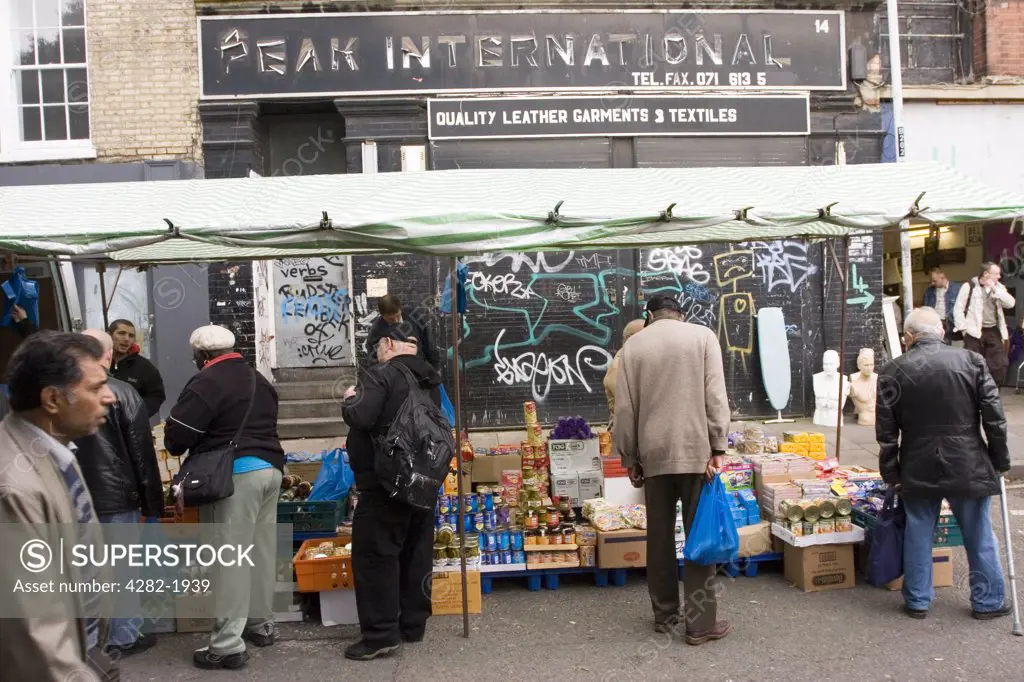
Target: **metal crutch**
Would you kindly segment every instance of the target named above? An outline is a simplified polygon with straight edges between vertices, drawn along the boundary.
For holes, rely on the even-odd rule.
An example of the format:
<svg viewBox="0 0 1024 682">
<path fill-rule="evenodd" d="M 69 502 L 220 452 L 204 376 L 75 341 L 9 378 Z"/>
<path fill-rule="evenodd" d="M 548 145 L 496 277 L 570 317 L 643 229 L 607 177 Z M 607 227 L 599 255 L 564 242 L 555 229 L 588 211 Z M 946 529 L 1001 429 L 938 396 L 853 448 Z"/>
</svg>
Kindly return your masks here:
<svg viewBox="0 0 1024 682">
<path fill-rule="evenodd" d="M 1008 504 L 1004 477 L 1000 475 L 1001 501 L 1005 550 L 1006 554 L 1013 616 L 1012 634 L 1018 636 L 1024 636 L 1024 630 L 1021 623 L 1017 596 L 1010 524 L 1009 521 Z"/>
</svg>

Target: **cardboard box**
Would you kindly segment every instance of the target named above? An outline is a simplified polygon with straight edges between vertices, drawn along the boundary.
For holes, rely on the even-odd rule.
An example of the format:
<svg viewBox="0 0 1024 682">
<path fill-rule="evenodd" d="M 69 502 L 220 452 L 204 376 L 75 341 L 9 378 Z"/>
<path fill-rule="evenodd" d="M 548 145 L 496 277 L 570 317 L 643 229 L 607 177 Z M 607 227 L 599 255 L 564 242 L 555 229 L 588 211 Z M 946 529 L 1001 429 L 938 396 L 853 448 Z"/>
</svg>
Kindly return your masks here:
<svg viewBox="0 0 1024 682">
<path fill-rule="evenodd" d="M 863 542 L 867 536 L 864 529 L 858 526 L 853 526 L 852 530 L 846 532 L 797 536 L 777 523 L 772 523 L 772 533 L 783 540 L 788 546 L 803 547 L 839 544 L 854 544 Z"/>
<path fill-rule="evenodd" d="M 461 574 L 458 570 L 448 572 L 434 572 L 433 577 L 431 598 L 433 615 L 462 615 L 462 591 Z M 481 576 L 479 571 L 467 571 L 468 613 L 475 614 L 481 613 L 482 605 Z"/>
<path fill-rule="evenodd" d="M 772 552 L 772 542 L 771 523 L 766 521 L 738 528 L 739 542 L 739 557 L 749 557 Z"/>
<path fill-rule="evenodd" d="M 551 473 L 561 475 L 573 472 L 581 473 L 588 472 L 603 472 L 603 465 L 600 455 L 599 438 L 584 440 L 548 440 L 548 447 Z"/>
<path fill-rule="evenodd" d="M 508 454 L 506 455 L 487 455 L 477 456 L 472 460 L 471 475 L 472 483 L 499 483 L 501 479 L 501 473 L 505 470 L 522 470 L 521 458 L 520 454 Z"/>
<path fill-rule="evenodd" d="M 175 597 L 176 630 L 180 633 L 209 632 L 213 629 L 214 622 L 213 614 L 214 608 L 214 599 L 212 594 L 188 594 Z"/>
<path fill-rule="evenodd" d="M 932 555 L 932 576 L 934 588 L 952 587 L 954 585 L 953 578 L 953 559 L 952 548 L 934 548 Z M 893 591 L 901 590 L 903 585 L 903 576 L 885 585 L 886 588 Z"/>
<path fill-rule="evenodd" d="M 579 476 L 574 471 L 567 474 L 551 475 L 551 494 L 560 498 L 567 497 L 574 501 L 580 500 Z"/>
<path fill-rule="evenodd" d="M 817 545 L 808 547 L 797 547 L 787 544 L 784 549 L 784 572 L 787 579 L 806 592 L 814 592 L 853 588 L 855 584 L 854 555 L 852 544 Z"/>
<path fill-rule="evenodd" d="M 577 500 L 585 500 L 603 497 L 603 472 L 582 472 L 578 473 L 578 490 L 579 496 L 572 499 Z"/>
<path fill-rule="evenodd" d="M 608 532 L 598 531 L 598 540 L 597 559 L 599 568 L 623 568 L 646 567 L 647 546 L 646 541 L 646 530 L 635 529 Z"/>
<path fill-rule="evenodd" d="M 311 483 L 315 482 L 322 466 L 322 462 L 288 462 L 285 467 L 288 474 L 298 476 L 302 479 Z"/>
</svg>

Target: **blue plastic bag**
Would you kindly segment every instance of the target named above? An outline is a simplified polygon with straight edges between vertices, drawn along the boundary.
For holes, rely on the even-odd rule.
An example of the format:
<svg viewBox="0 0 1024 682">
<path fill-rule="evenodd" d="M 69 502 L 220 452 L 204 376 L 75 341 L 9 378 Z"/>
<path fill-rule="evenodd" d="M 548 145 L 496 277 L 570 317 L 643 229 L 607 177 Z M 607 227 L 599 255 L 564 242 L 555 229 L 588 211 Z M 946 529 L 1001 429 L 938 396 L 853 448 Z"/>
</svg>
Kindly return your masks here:
<svg viewBox="0 0 1024 682">
<path fill-rule="evenodd" d="M 866 578 L 869 583 L 877 587 L 883 587 L 903 575 L 903 545 L 906 522 L 906 513 L 902 503 L 897 504 L 895 489 L 890 487 L 886 492 L 883 508 L 879 513 L 877 522 L 872 530 L 869 557 L 866 568 Z"/>
<path fill-rule="evenodd" d="M 354 473 L 349 464 L 346 450 L 339 448 L 330 451 L 326 451 L 323 456 L 321 469 L 314 483 L 308 500 L 313 501 L 324 500 L 338 500 L 344 498 L 354 483 Z"/>
<path fill-rule="evenodd" d="M 455 428 L 455 413 L 454 408 L 448 396 L 443 383 L 439 388 L 441 396 L 441 410 L 445 415 L 451 427 Z"/>
<path fill-rule="evenodd" d="M 688 561 L 703 565 L 724 564 L 737 560 L 739 545 L 739 538 L 729 505 L 728 495 L 720 476 L 715 476 L 711 482 L 703 485 L 693 523 L 685 541 L 684 558 Z"/>
<path fill-rule="evenodd" d="M 24 267 L 18 266 L 15 270 L 11 278 L 3 282 L 0 286 L 5 296 L 3 320 L 0 324 L 7 326 L 13 326 L 13 308 L 16 304 L 25 310 L 28 319 L 34 326 L 39 327 L 38 286 L 36 282 L 27 278 Z"/>
</svg>

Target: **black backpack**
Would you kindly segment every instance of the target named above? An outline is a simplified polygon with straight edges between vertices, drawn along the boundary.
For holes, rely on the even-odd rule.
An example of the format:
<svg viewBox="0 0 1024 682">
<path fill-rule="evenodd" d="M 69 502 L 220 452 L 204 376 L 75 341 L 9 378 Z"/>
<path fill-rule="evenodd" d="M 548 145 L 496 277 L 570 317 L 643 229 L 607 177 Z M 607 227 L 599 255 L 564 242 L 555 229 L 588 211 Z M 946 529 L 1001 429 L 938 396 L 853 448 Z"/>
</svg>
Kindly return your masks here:
<svg viewBox="0 0 1024 682">
<path fill-rule="evenodd" d="M 449 471 L 451 459 L 455 456 L 455 443 L 448 420 L 430 398 L 428 392 L 422 389 L 410 369 L 399 361 L 391 364 L 397 367 L 408 382 L 409 392 L 385 435 L 377 438 L 375 444 L 375 472 L 379 481 L 392 498 L 423 510 L 434 509 L 438 494 Z"/>
</svg>

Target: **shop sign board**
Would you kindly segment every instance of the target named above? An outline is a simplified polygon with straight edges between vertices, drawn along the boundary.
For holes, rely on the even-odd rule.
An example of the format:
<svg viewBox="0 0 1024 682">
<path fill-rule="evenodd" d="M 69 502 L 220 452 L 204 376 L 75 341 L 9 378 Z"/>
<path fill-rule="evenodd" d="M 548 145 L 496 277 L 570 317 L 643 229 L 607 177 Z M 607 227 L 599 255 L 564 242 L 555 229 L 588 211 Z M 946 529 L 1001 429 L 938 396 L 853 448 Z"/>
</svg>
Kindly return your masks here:
<svg viewBox="0 0 1024 682">
<path fill-rule="evenodd" d="M 512 10 L 504 11 L 344 13 L 198 17 L 201 96 L 206 99 L 454 93 L 759 90 L 846 90 L 845 13 L 831 10 Z"/>
<path fill-rule="evenodd" d="M 611 137 L 662 136 L 702 136 L 723 135 L 736 136 L 807 135 L 810 131 L 809 98 L 807 94 L 783 95 L 723 95 L 663 96 L 629 95 L 618 97 L 561 97 L 428 99 L 428 135 L 431 140 L 486 139 L 604 136 Z"/>
</svg>

